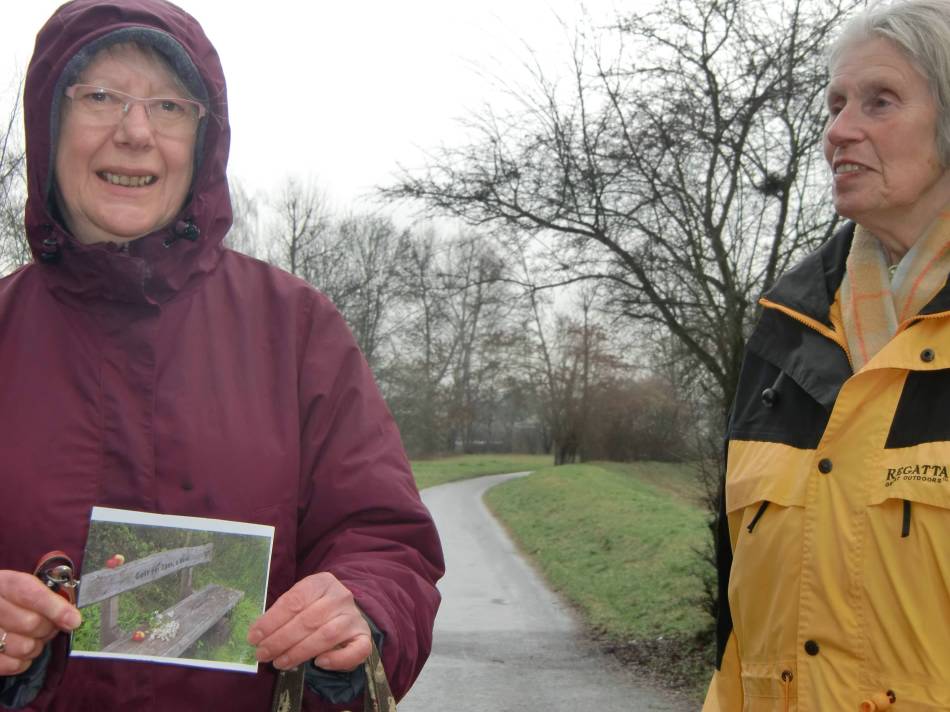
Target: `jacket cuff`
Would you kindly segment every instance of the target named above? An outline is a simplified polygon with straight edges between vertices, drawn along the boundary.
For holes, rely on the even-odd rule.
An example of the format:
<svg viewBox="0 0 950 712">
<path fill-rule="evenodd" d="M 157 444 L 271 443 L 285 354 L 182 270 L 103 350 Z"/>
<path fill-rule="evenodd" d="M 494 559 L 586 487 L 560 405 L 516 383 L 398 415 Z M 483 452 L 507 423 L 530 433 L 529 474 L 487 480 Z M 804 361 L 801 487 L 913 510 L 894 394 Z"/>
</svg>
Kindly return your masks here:
<svg viewBox="0 0 950 712">
<path fill-rule="evenodd" d="M 19 675 L 0 678 L 0 706 L 7 709 L 20 709 L 25 707 L 35 699 L 43 687 L 51 655 L 51 647 L 48 643 L 39 657 L 34 660 L 29 669 Z"/>
<path fill-rule="evenodd" d="M 317 667 L 312 660 L 305 667 L 305 681 L 308 689 L 333 704 L 345 704 L 353 701 L 363 694 L 366 684 L 365 665 L 362 664 L 352 671 L 330 671 Z M 364 613 L 364 618 L 369 625 L 373 641 L 380 653 L 385 639 L 385 635 Z"/>
</svg>

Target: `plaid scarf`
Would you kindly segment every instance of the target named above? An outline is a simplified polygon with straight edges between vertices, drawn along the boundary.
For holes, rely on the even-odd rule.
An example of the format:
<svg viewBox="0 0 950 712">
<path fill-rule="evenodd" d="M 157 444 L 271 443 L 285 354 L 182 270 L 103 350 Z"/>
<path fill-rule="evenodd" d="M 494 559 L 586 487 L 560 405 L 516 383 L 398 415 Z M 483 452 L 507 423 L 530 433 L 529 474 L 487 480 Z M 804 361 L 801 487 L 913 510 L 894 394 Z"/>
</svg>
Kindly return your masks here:
<svg viewBox="0 0 950 712">
<path fill-rule="evenodd" d="M 843 326 L 853 370 L 858 373 L 891 339 L 903 323 L 915 316 L 946 283 L 950 264 L 950 211 L 943 211 L 901 260 L 892 278 L 889 273 L 887 254 L 877 238 L 859 225 L 856 229 L 846 264 L 846 272 L 841 288 L 840 301 Z"/>
</svg>

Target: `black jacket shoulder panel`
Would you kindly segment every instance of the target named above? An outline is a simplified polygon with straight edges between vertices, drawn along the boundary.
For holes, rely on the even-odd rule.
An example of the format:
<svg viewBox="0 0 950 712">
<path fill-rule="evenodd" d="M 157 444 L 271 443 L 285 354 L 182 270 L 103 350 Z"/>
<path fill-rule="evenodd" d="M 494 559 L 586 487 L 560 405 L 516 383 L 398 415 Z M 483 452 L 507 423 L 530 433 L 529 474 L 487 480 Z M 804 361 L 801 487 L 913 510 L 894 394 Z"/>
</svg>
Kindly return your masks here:
<svg viewBox="0 0 950 712">
<path fill-rule="evenodd" d="M 747 353 L 753 353 L 785 373 L 830 414 L 841 387 L 852 374 L 852 369 L 846 353 L 839 345 L 810 327 L 777 310 L 765 309 L 760 320 L 747 345 Z M 740 375 L 740 385 L 745 375 Z"/>
<path fill-rule="evenodd" d="M 805 389 L 788 372 L 749 350 L 744 360 L 729 430 L 729 439 L 775 442 L 798 448 L 811 449 L 817 447 L 831 413 Z"/>
</svg>

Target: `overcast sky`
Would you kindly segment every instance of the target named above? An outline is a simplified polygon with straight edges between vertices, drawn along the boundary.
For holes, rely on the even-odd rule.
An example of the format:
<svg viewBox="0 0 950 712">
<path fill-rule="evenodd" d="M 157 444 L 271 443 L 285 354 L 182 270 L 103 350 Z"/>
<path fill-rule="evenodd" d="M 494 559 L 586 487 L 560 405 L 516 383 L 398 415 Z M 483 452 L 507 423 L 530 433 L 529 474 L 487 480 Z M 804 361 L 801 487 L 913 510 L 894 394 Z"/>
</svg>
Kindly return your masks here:
<svg viewBox="0 0 950 712">
<path fill-rule="evenodd" d="M 217 0 L 181 0 L 180 4 L 199 20 L 220 54 L 228 83 L 232 140 L 230 173 L 251 190 L 272 191 L 286 174 L 315 178 L 339 208 L 345 208 L 390 176 L 398 162 L 417 167 L 422 161 L 421 150 L 457 140 L 462 132 L 456 120 L 485 103 L 503 101 L 492 77 L 514 78 L 520 75 L 529 45 L 551 69 L 566 57 L 571 27 L 582 11 L 579 0 L 387 0 L 290 2 L 234 3 Z M 0 30 L 0 68 L 8 79 L 0 83 L 0 100 L 7 106 L 16 74 L 26 70 L 36 32 L 60 3 L 54 0 L 6 3 Z M 606 21 L 614 15 L 617 0 L 584 0 L 588 14 Z M 629 12 L 647 0 L 628 0 L 621 5 Z"/>
</svg>

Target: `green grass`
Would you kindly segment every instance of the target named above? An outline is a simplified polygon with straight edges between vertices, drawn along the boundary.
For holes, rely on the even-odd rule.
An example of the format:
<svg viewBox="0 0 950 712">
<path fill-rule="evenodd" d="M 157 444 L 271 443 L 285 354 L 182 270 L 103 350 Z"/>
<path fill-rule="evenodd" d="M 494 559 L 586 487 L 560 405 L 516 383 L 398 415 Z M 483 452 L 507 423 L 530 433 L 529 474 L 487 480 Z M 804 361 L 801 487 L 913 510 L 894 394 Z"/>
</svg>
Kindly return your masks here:
<svg viewBox="0 0 950 712">
<path fill-rule="evenodd" d="M 528 555 L 535 559 L 553 587 L 578 605 L 595 629 L 622 639 L 698 633 L 709 621 L 696 606 L 687 603 L 698 595 L 700 564 L 694 552 L 708 534 L 705 512 L 643 481 L 642 472 L 653 464 L 623 465 L 614 463 L 574 465 L 542 469 L 530 477 L 505 483 L 487 492 L 486 500 L 493 511 L 504 521 Z M 672 466 L 658 465 L 660 472 Z"/>
<path fill-rule="evenodd" d="M 700 605 L 704 567 L 695 551 L 702 548 L 708 535 L 707 515 L 697 502 L 698 491 L 691 466 L 660 463 L 590 463 L 541 469 L 528 477 L 507 482 L 486 492 L 486 503 L 508 528 L 526 555 L 533 559 L 551 586 L 579 609 L 589 628 L 622 658 L 646 667 L 661 680 L 700 700 L 711 673 L 710 619 Z"/>
<path fill-rule="evenodd" d="M 632 476 L 642 483 L 651 486 L 660 492 L 664 492 L 685 503 L 701 507 L 704 493 L 695 465 L 687 463 L 643 462 L 625 463 L 601 461 L 587 463 L 609 471 Z"/>
<path fill-rule="evenodd" d="M 426 460 L 415 460 L 410 463 L 419 489 L 484 475 L 534 470 L 551 465 L 552 457 L 548 455 L 485 454 L 487 455 L 468 455 L 448 457 Z"/>
<path fill-rule="evenodd" d="M 248 643 L 246 639 L 247 633 L 252 623 L 260 617 L 262 608 L 261 601 L 245 596 L 235 607 L 230 615 L 230 631 L 228 640 L 217 647 L 211 647 L 205 640 L 200 639 L 191 654 L 186 656 L 198 659 L 208 659 L 221 662 L 230 662 L 244 664 L 255 664 L 255 648 Z"/>
</svg>

